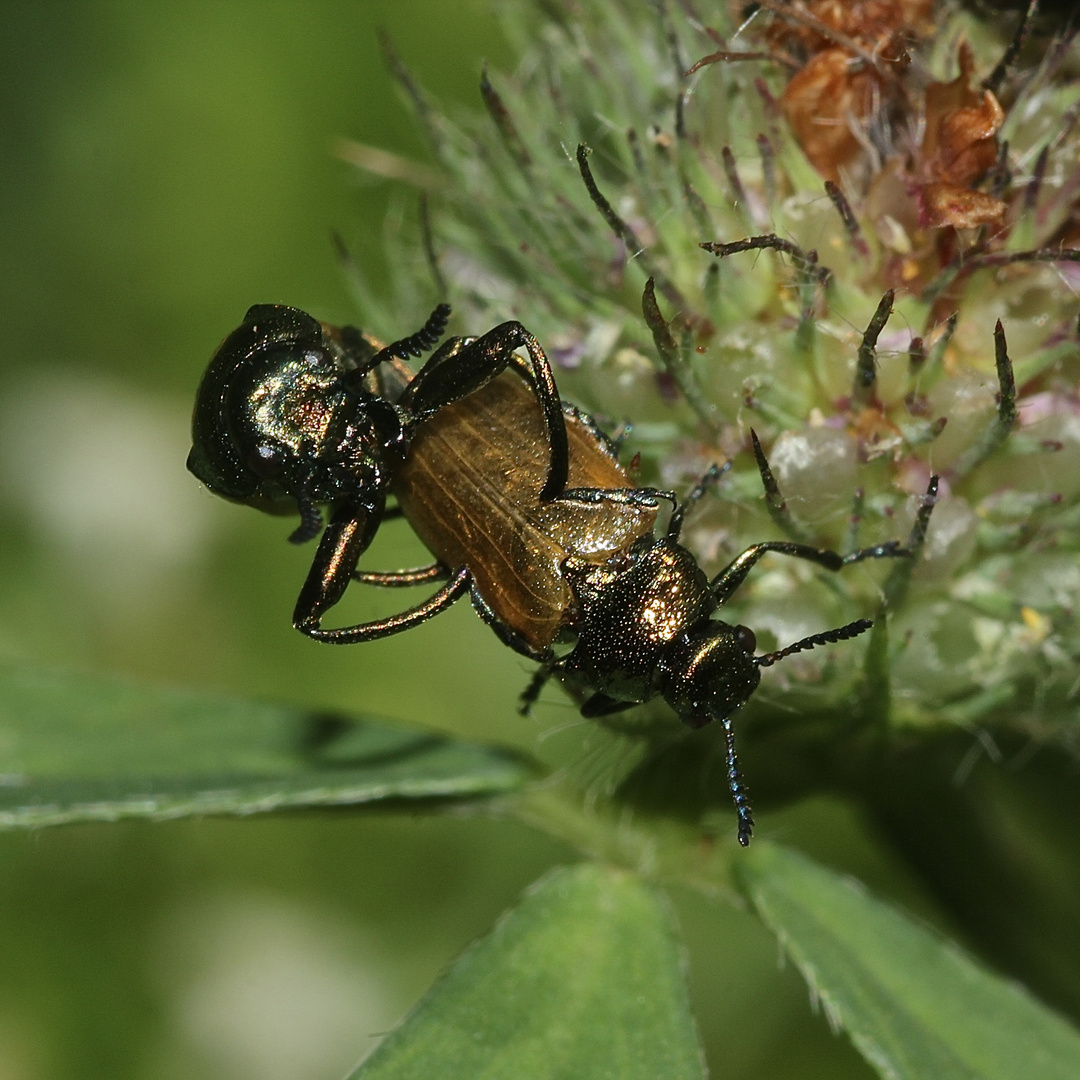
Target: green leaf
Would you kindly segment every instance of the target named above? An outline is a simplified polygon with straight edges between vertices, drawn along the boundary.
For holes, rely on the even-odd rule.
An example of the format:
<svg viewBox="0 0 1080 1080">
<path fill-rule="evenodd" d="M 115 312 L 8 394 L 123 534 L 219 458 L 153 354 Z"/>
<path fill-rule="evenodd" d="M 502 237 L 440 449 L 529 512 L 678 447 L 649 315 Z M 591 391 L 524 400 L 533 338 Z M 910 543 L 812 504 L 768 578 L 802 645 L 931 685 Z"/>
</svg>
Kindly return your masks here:
<svg viewBox="0 0 1080 1080">
<path fill-rule="evenodd" d="M 841 877 L 784 848 L 760 842 L 741 861 L 740 878 L 762 918 L 776 932 L 834 1026 L 845 1029 L 863 1056 L 888 1080 L 1073 1080 L 1080 1075 L 1080 1034 L 1018 986 L 990 973 L 950 942 L 890 906 L 868 895 L 858 883 Z"/>
<path fill-rule="evenodd" d="M 483 796 L 511 790 L 536 774 L 532 766 L 510 751 L 464 744 L 374 718 L 354 717 L 150 688 L 94 676 L 28 669 L 0 669 L 0 828 L 29 827 L 77 821 L 180 817 L 196 814 L 242 814 L 308 806 L 355 804 L 384 800 Z"/>
<path fill-rule="evenodd" d="M 522 904 L 499 922 L 493 931 L 464 954 L 404 1023 L 355 1072 L 351 1080 L 479 1080 L 637 1080 L 702 1080 L 704 1069 L 689 1008 L 679 949 L 665 908 L 653 892 L 629 874 L 592 864 L 554 871 L 532 888 Z"/>
</svg>

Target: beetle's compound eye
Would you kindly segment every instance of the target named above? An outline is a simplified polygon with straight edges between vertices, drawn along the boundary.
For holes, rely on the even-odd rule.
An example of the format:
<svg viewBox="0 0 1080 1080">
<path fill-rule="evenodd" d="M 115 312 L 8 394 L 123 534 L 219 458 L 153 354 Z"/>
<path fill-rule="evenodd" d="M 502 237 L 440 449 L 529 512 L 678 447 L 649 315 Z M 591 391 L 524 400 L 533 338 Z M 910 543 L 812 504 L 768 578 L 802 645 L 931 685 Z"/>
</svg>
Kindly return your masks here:
<svg viewBox="0 0 1080 1080">
<path fill-rule="evenodd" d="M 280 474 L 285 464 L 285 454 L 280 447 L 267 443 L 258 443 L 248 454 L 247 463 L 250 469 L 259 476 L 269 478 Z"/>
<path fill-rule="evenodd" d="M 735 628 L 736 638 L 739 644 L 748 655 L 754 655 L 757 645 L 756 637 L 753 631 L 746 626 L 740 625 Z"/>
</svg>

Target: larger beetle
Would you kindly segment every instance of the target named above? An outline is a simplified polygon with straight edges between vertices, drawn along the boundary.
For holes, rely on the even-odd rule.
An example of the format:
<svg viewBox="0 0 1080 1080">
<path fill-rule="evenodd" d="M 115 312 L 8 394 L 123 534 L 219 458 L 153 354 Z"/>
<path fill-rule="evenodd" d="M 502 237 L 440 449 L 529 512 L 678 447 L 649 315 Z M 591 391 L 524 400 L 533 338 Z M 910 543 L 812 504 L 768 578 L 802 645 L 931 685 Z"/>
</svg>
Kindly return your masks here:
<svg viewBox="0 0 1080 1080">
<path fill-rule="evenodd" d="M 320 505 L 330 505 L 333 514 L 294 613 L 294 625 L 314 639 L 344 641 L 338 631 L 321 629 L 321 614 L 341 598 L 360 556 L 370 543 L 384 515 L 388 487 L 403 462 L 416 427 L 512 367 L 529 386 L 543 417 L 546 465 L 544 478 L 537 480 L 538 498 L 546 503 L 576 497 L 566 489 L 568 456 L 565 420 L 549 363 L 537 339 L 518 322 L 505 322 L 482 336 L 448 338 L 415 376 L 405 361 L 430 349 L 441 338 L 451 309 L 440 303 L 419 332 L 383 347 L 352 327 L 334 328 L 293 307 L 256 304 L 216 351 L 198 388 L 192 422 L 193 445 L 186 465 L 214 494 L 273 513 L 299 513 L 301 521 L 289 539 L 298 544 L 314 538 L 324 529 Z M 414 625 L 416 612 L 384 622 L 383 635 Z"/>
</svg>

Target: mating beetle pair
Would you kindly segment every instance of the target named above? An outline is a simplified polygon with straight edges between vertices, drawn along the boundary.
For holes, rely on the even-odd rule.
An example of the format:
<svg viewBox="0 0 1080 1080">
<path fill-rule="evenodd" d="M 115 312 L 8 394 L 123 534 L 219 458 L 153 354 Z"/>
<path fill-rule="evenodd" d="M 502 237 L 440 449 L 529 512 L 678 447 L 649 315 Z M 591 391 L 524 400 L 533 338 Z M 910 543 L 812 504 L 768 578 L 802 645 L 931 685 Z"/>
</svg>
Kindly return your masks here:
<svg viewBox="0 0 1080 1080">
<path fill-rule="evenodd" d="M 505 323 L 479 338 L 450 338 L 414 376 L 404 360 L 433 347 L 446 325 L 450 308 L 440 304 L 420 332 L 382 348 L 349 326 L 336 330 L 291 307 L 253 306 L 215 355 L 197 393 L 189 469 L 218 495 L 272 512 L 301 514 L 294 543 L 323 535 L 294 612 L 294 626 L 317 640 L 336 644 L 373 640 L 420 624 L 470 591 L 475 608 L 507 645 L 542 664 L 522 699 L 526 711 L 551 675 L 587 695 L 584 716 L 607 716 L 660 695 L 691 728 L 720 720 L 726 732 L 728 784 L 739 816 L 739 843 L 748 844 L 754 822 L 736 758 L 731 715 L 757 689 L 761 668 L 795 652 L 855 636 L 871 626 L 866 619 L 804 639 L 777 652 L 756 657 L 753 632 L 712 618 L 763 555 L 773 550 L 835 570 L 862 559 L 907 555 L 896 541 L 841 555 L 790 541 L 752 545 L 710 581 L 678 539 L 686 511 L 720 474 L 715 467 L 681 504 L 671 493 L 635 486 L 616 460 L 614 448 L 588 417 L 562 404 L 541 345 L 518 322 Z M 337 629 L 322 628 L 323 615 L 340 600 L 351 579 L 385 588 L 445 581 L 428 601 L 388 619 Z M 356 568 L 384 516 L 388 493 L 438 560 L 430 566 L 384 574 Z M 674 506 L 666 529 L 659 537 L 653 529 L 662 502 Z M 332 509 L 325 530 L 318 507 L 323 503 Z M 552 651 L 557 642 L 573 643 L 563 656 Z"/>
</svg>

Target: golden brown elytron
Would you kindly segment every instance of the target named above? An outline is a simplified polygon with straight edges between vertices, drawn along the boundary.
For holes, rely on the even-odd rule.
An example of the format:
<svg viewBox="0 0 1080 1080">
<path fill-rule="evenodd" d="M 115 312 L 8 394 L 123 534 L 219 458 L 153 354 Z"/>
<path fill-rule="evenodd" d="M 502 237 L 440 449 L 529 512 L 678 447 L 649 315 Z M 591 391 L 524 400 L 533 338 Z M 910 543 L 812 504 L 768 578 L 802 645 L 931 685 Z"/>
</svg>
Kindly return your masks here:
<svg viewBox="0 0 1080 1080">
<path fill-rule="evenodd" d="M 637 492 L 635 502 L 540 500 L 539 495 L 550 457 L 543 417 L 534 395 L 520 378 L 505 375 L 442 411 L 419 427 L 409 453 L 391 485 L 404 514 L 422 541 L 445 568 L 468 568 L 483 616 L 493 618 L 532 654 L 544 654 L 570 619 L 575 597 L 563 569 L 566 560 L 595 565 L 609 564 L 638 540 L 652 535 L 659 504 L 643 499 L 603 435 L 589 421 L 570 409 L 566 411 L 569 463 L 568 489 Z"/>
</svg>

